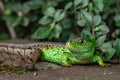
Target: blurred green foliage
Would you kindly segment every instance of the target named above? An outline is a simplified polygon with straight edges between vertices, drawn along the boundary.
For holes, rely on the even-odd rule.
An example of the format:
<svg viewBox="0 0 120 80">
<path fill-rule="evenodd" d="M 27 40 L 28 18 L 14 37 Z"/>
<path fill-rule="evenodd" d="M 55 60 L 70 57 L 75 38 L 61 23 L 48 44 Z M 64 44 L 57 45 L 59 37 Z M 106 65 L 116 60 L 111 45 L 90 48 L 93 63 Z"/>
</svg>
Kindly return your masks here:
<svg viewBox="0 0 120 80">
<path fill-rule="evenodd" d="M 96 42 L 96 52 L 101 54 L 105 56 L 104 57 L 106 61 L 112 58 L 113 55 L 118 55 L 116 56 L 120 57 L 120 30 L 120 1 L 118 0 L 25 0 L 27 1 L 21 0 L 1 0 L 4 6 L 3 12 L 1 7 L 0 23 L 1 27 L 0 28 L 0 39 L 2 40 L 7 39 L 11 37 L 7 28 L 8 27 L 13 27 L 14 31 L 17 36 L 17 38 L 24 38 L 38 40 L 60 41 L 65 42 L 69 39 L 76 36 L 84 38 L 88 38 L 87 35 L 91 36 L 89 37 L 94 37 Z"/>
</svg>

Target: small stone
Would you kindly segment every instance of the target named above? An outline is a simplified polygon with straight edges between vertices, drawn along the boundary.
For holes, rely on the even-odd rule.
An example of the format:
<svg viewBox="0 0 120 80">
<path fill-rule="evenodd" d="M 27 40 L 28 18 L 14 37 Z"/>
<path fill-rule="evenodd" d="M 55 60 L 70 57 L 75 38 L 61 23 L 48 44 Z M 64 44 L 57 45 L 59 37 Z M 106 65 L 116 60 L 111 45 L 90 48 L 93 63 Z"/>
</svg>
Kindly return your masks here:
<svg viewBox="0 0 120 80">
<path fill-rule="evenodd" d="M 39 75 L 35 72 L 34 75 L 35 76 Z"/>
<path fill-rule="evenodd" d="M 104 72 L 103 74 L 105 75 L 107 73 Z"/>
<path fill-rule="evenodd" d="M 38 70 L 52 70 L 61 68 L 63 66 L 58 65 L 54 63 L 44 62 L 39 62 L 35 64 L 35 68 Z"/>
</svg>

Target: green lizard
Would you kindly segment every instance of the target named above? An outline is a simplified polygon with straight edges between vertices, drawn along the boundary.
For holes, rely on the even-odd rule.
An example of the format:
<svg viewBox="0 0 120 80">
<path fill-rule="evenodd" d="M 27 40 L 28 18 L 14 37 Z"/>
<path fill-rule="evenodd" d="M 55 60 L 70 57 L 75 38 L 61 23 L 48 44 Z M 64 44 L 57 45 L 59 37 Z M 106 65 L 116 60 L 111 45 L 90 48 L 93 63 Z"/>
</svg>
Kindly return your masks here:
<svg viewBox="0 0 120 80">
<path fill-rule="evenodd" d="M 94 53 L 94 47 L 92 43 L 92 42 L 86 40 L 76 39 L 72 41 L 69 41 L 67 42 L 65 47 L 51 46 L 53 47 L 46 47 L 41 49 L 42 51 L 41 55 L 41 59 L 44 61 L 52 62 L 63 65 L 64 66 L 70 66 L 74 64 L 87 64 L 96 63 L 96 62 L 101 66 L 106 66 L 106 65 L 103 61 L 101 57 L 95 54 Z"/>
<path fill-rule="evenodd" d="M 64 66 L 72 66 L 70 65 L 78 63 L 79 60 L 76 58 L 75 57 L 66 47 L 62 47 L 58 46 L 60 47 L 56 46 L 53 46 L 51 47 L 52 46 L 48 47 L 42 49 L 41 58 L 43 61 L 53 62 L 59 64 L 63 65 Z"/>
</svg>

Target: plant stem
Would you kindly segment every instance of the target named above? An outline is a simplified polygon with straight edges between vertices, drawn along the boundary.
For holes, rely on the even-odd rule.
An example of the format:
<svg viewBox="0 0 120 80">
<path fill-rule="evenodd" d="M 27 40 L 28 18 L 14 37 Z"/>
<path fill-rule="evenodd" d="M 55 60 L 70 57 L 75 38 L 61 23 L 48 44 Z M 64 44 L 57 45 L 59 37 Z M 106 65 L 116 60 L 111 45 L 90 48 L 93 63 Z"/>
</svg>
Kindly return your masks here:
<svg viewBox="0 0 120 80">
<path fill-rule="evenodd" d="M 9 25 L 7 21 L 5 21 L 5 22 L 7 26 L 7 28 L 9 32 L 12 39 L 15 39 L 16 38 L 16 34 L 14 28 L 13 27 Z M 3 14 L 4 14 L 5 10 L 3 2 L 0 0 L 0 8 Z"/>
<path fill-rule="evenodd" d="M 14 28 L 8 25 L 7 21 L 6 23 L 7 27 L 12 39 L 16 39 L 16 34 Z"/>
<path fill-rule="evenodd" d="M 73 4 L 73 15 L 74 13 L 73 20 L 73 25 L 75 29 L 77 35 L 80 35 L 80 31 L 78 26 L 76 26 L 76 17 L 75 16 L 77 13 L 75 6 Z"/>
<path fill-rule="evenodd" d="M 95 38 L 94 26 L 92 26 L 92 34 Z"/>
</svg>

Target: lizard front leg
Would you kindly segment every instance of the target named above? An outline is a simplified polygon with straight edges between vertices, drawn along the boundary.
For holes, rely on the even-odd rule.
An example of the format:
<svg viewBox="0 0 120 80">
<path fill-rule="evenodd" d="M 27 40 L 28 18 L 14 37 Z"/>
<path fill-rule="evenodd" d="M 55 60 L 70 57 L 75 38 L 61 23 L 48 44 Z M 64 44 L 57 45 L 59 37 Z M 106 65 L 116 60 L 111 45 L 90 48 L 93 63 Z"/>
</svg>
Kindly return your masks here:
<svg viewBox="0 0 120 80">
<path fill-rule="evenodd" d="M 95 55 L 93 59 L 93 62 L 97 62 L 100 66 L 109 66 L 109 64 L 104 63 L 102 58 L 100 56 L 96 55 Z"/>
<path fill-rule="evenodd" d="M 62 55 L 62 66 L 71 66 L 71 65 L 68 58 L 70 54 L 69 52 L 64 52 Z"/>
<path fill-rule="evenodd" d="M 71 66 L 73 64 L 78 64 L 79 62 L 79 61 L 72 53 L 68 52 L 64 52 L 62 56 L 62 65 L 65 66 Z"/>
</svg>

